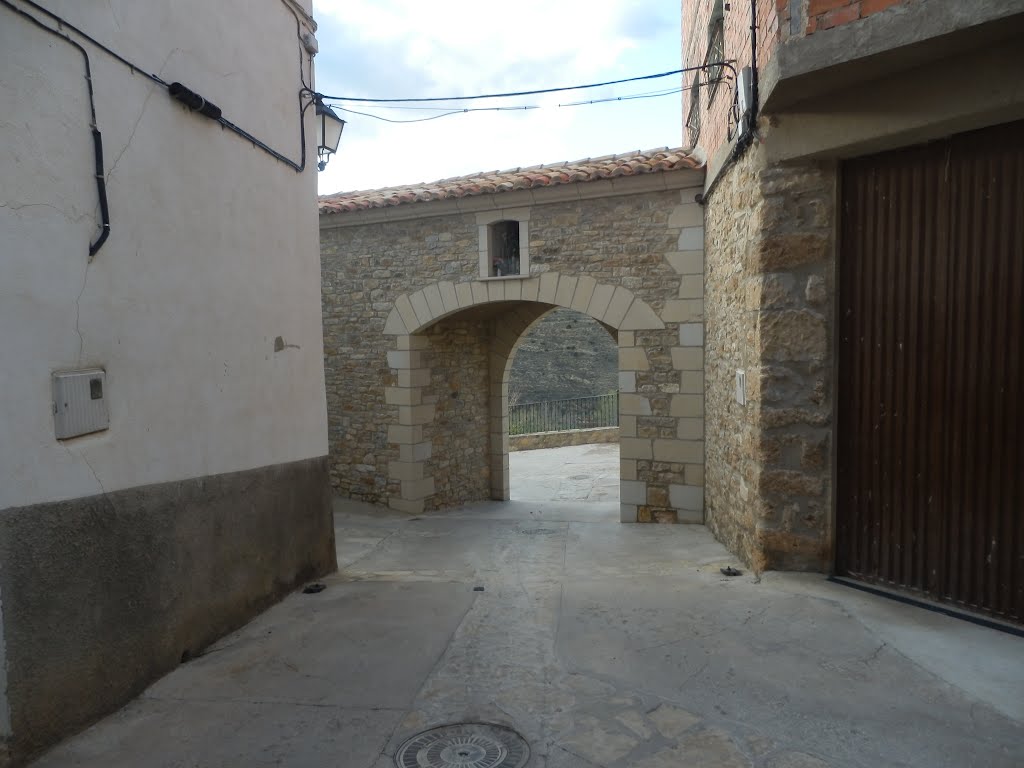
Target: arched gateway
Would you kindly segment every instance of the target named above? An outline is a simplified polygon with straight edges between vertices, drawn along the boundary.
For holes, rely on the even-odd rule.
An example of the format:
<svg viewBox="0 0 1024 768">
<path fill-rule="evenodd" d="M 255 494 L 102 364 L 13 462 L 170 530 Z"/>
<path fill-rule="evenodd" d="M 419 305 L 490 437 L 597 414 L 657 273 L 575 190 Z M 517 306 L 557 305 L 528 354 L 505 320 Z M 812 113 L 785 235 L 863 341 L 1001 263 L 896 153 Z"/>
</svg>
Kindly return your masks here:
<svg viewBox="0 0 1024 768">
<path fill-rule="evenodd" d="M 507 382 L 512 355 L 526 331 L 546 313 L 563 306 L 595 318 L 616 338 L 619 350 L 621 497 L 622 521 L 703 521 L 703 214 L 694 200 L 704 177 L 692 159 L 678 150 L 662 150 L 443 181 L 430 185 L 321 198 L 321 240 L 325 344 L 332 475 L 337 492 L 412 513 L 484 499 L 509 499 Z"/>
</svg>

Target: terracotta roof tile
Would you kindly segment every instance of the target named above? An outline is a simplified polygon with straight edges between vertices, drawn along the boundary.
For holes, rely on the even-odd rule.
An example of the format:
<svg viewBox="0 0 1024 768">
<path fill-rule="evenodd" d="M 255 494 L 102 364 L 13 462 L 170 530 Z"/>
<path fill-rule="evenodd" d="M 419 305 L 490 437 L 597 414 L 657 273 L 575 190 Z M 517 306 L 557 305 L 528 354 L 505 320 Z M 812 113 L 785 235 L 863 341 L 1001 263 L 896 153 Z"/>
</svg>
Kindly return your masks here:
<svg viewBox="0 0 1024 768">
<path fill-rule="evenodd" d="M 517 190 L 684 169 L 697 169 L 701 164 L 683 148 L 665 148 L 606 156 L 575 161 L 473 174 L 431 182 L 364 191 L 346 192 L 320 196 L 319 208 L 320 214 L 331 214 L 400 205 L 424 201 L 452 199 Z"/>
</svg>

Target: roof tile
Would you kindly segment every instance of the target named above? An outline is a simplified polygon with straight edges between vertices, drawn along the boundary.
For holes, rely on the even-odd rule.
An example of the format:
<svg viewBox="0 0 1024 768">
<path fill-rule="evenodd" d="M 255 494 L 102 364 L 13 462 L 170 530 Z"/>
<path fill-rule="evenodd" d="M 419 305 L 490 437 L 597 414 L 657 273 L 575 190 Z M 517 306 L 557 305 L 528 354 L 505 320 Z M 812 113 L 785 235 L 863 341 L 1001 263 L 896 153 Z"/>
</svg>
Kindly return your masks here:
<svg viewBox="0 0 1024 768">
<path fill-rule="evenodd" d="M 413 202 L 459 198 L 517 190 L 684 169 L 697 169 L 701 164 L 683 148 L 664 148 L 574 161 L 478 173 L 431 182 L 364 191 L 346 192 L 320 196 L 319 209 L 321 214 L 331 214 L 408 204 Z"/>
</svg>

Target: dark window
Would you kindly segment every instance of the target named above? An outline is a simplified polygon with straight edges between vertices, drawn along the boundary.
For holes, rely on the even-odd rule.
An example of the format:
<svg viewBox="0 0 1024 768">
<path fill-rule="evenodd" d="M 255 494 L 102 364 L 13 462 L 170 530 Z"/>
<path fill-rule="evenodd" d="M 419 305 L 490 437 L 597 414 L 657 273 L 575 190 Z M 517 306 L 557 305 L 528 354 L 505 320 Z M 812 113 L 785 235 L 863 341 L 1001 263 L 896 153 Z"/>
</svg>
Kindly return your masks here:
<svg viewBox="0 0 1024 768">
<path fill-rule="evenodd" d="M 495 277 L 521 274 L 520 239 L 520 222 L 512 220 L 502 220 L 489 225 L 489 238 L 490 276 Z"/>
<path fill-rule="evenodd" d="M 689 142 L 691 146 L 696 146 L 700 134 L 701 122 L 701 114 L 700 83 L 703 76 L 703 72 L 699 70 L 694 72 L 693 80 L 690 91 L 690 102 L 686 125 L 687 125 Z"/>
<path fill-rule="evenodd" d="M 723 0 L 716 0 L 709 25 L 708 32 L 708 46 L 704 64 L 710 64 L 725 61 L 724 36 L 724 19 Z M 721 64 L 704 69 L 704 71 L 708 84 L 708 106 L 712 103 L 719 83 L 722 78 L 723 68 Z"/>
</svg>

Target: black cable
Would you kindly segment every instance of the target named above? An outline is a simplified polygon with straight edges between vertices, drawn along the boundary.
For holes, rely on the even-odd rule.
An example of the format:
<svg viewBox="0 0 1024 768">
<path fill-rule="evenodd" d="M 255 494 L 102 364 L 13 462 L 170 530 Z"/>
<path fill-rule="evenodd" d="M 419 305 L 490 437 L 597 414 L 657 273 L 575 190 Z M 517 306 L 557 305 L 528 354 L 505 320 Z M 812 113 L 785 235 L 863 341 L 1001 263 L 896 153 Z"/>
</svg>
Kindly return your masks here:
<svg viewBox="0 0 1024 768">
<path fill-rule="evenodd" d="M 298 173 L 304 172 L 306 160 L 306 148 L 304 118 L 305 111 L 308 105 L 302 105 L 302 93 L 309 91 L 305 87 L 299 96 L 301 156 L 300 162 L 296 162 L 268 145 L 232 122 L 221 117 L 217 122 L 224 128 L 233 132 L 267 154 L 290 167 Z M 46 15 L 62 26 L 71 30 L 128 68 L 134 73 L 139 73 L 166 89 L 170 89 L 170 84 L 158 75 L 147 71 L 114 51 L 61 17 L 32 0 L 18 0 Z M 69 37 L 51 29 L 23 10 L 13 5 L 6 0 L 2 0 L 3 4 L 32 21 L 43 28 L 55 33 L 76 45 Z M 300 80 L 304 81 L 304 73 L 302 69 L 302 55 L 300 49 Z M 301 44 L 301 33 L 298 38 Z"/>
<path fill-rule="evenodd" d="M 362 112 L 339 106 L 334 104 L 328 105 L 333 109 L 344 112 L 368 117 L 390 123 L 415 123 L 429 121 L 448 116 L 472 112 L 491 111 L 514 111 L 540 109 L 536 106 L 503 107 L 481 108 L 471 108 L 451 110 L 443 113 L 422 118 L 410 119 L 403 120 L 399 119 L 392 119 L 370 113 Z"/>
<path fill-rule="evenodd" d="M 97 124 L 91 68 L 91 64 L 87 51 L 79 44 L 66 35 L 47 26 L 31 15 L 6 0 L 0 0 L 0 4 L 26 19 L 41 29 L 63 40 L 78 50 L 83 55 L 90 112 L 90 128 L 93 140 L 95 167 L 95 176 L 100 209 L 100 235 L 89 247 L 89 260 L 97 254 L 109 237 L 110 223 L 108 201 L 106 192 L 103 160 L 102 137 Z"/>
<path fill-rule="evenodd" d="M 585 89 L 660 78 L 680 74 L 691 71 L 707 69 L 716 66 L 724 66 L 729 68 L 735 77 L 735 68 L 728 62 L 714 62 L 692 67 L 686 67 L 678 70 L 598 83 L 561 87 L 514 92 L 452 97 L 396 98 L 386 99 L 364 98 L 326 95 L 320 95 L 325 99 L 336 101 L 374 103 L 422 102 L 445 101 L 458 101 L 513 97 L 542 94 Z"/>
</svg>

